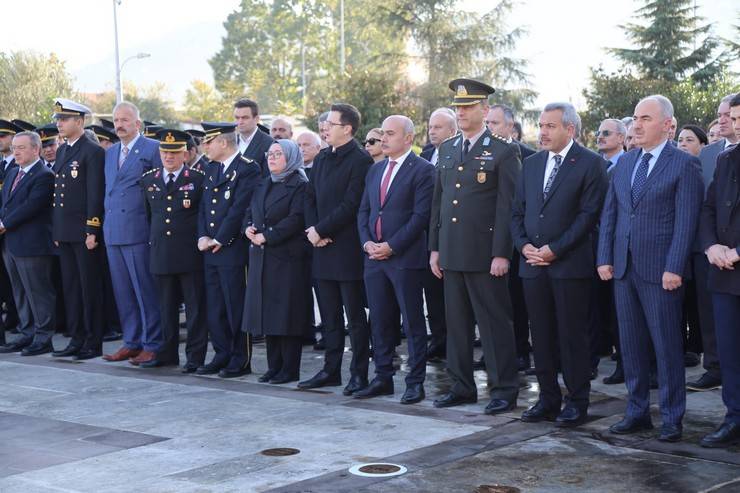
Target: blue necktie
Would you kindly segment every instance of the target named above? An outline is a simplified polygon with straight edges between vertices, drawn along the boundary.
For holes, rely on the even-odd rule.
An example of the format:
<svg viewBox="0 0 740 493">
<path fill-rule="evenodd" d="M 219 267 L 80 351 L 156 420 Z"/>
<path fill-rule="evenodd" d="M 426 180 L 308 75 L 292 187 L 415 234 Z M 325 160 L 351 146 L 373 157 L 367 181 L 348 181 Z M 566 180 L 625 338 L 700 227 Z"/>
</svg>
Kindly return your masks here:
<svg viewBox="0 0 740 493">
<path fill-rule="evenodd" d="M 558 172 L 562 162 L 562 156 L 557 154 L 553 157 L 555 164 L 551 171 L 550 175 L 549 175 L 543 191 L 543 198 L 547 198 L 548 193 L 549 193 L 555 178 Z"/>
<path fill-rule="evenodd" d="M 633 181 L 632 188 L 632 204 L 635 204 L 640 193 L 647 180 L 649 163 L 650 160 L 653 156 L 649 153 L 645 153 L 642 157 Z"/>
</svg>

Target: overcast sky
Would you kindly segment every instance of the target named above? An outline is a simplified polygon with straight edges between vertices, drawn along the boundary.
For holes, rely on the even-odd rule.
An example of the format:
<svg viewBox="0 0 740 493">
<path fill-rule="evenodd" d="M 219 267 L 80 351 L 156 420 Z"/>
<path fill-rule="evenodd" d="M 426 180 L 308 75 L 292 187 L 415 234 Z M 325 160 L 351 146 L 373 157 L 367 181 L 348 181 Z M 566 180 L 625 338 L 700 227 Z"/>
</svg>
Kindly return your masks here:
<svg viewBox="0 0 740 493">
<path fill-rule="evenodd" d="M 604 47 L 628 46 L 618 25 L 630 22 L 633 9 L 643 2 L 635 0 L 523 0 L 518 3 L 510 20 L 510 26 L 523 25 L 529 31 L 518 47 L 516 55 L 530 60 L 529 69 L 533 89 L 539 92 L 538 107 L 552 100 L 570 100 L 579 107 L 583 106 L 582 90 L 587 84 L 590 67 L 602 63 L 609 69 L 617 66 L 604 51 Z M 123 78 L 144 86 L 160 80 L 168 86 L 168 97 L 179 104 L 191 80 L 198 79 L 213 82 L 208 58 L 219 50 L 226 16 L 238 6 L 239 0 L 123 0 L 117 10 L 121 61 L 140 52 L 152 54 L 150 58 L 128 61 L 123 70 Z M 4 3 L 3 35 L 5 50 L 31 49 L 41 52 L 53 51 L 66 62 L 79 91 L 98 92 L 115 89 L 115 75 L 112 0 L 30 0 Z M 716 33 L 728 37 L 733 35 L 732 24 L 740 22 L 736 0 L 696 0 L 700 14 L 713 24 Z M 482 11 L 491 5 L 491 0 L 463 0 L 464 9 Z M 32 24 L 20 21 L 28 16 L 30 7 L 38 16 Z"/>
</svg>

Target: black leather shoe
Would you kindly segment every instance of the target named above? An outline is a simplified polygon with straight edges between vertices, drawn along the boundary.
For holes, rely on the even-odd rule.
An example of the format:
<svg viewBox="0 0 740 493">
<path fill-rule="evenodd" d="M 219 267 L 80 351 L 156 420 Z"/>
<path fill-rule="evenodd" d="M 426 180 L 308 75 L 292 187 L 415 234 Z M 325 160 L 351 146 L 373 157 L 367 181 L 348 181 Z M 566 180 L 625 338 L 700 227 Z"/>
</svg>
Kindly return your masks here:
<svg viewBox="0 0 740 493">
<path fill-rule="evenodd" d="M 598 376 L 599 373 L 598 368 L 599 367 L 595 367 L 591 369 L 590 378 L 591 381 L 595 380 Z"/>
<path fill-rule="evenodd" d="M 102 356 L 102 351 L 90 349 L 80 349 L 77 353 L 73 358 L 75 360 L 87 360 Z M 56 354 L 52 354 L 53 356 Z"/>
<path fill-rule="evenodd" d="M 503 413 L 511 410 L 516 407 L 516 399 L 510 400 L 498 398 L 492 398 L 488 405 L 484 408 L 484 414 L 489 415 L 493 415 Z"/>
<path fill-rule="evenodd" d="M 701 360 L 698 354 L 694 352 L 688 351 L 684 353 L 684 364 L 686 368 L 696 367 L 700 364 Z"/>
<path fill-rule="evenodd" d="M 34 343 L 24 348 L 21 352 L 21 356 L 34 356 L 53 352 L 53 347 L 51 341 L 45 343 Z"/>
<path fill-rule="evenodd" d="M 269 380 L 269 384 L 284 384 L 294 382 L 299 380 L 298 375 L 291 375 L 279 373 Z"/>
<path fill-rule="evenodd" d="M 413 404 L 420 402 L 425 399 L 425 393 L 423 385 L 424 384 L 419 383 L 407 385 L 406 389 L 399 403 L 406 405 Z"/>
<path fill-rule="evenodd" d="M 477 403 L 477 395 L 466 397 L 460 396 L 452 392 L 450 392 L 435 400 L 433 404 L 435 408 L 444 408 L 456 406 L 466 404 L 472 404 Z"/>
<path fill-rule="evenodd" d="M 329 386 L 341 386 L 341 377 L 329 375 L 328 373 L 321 369 L 315 376 L 310 379 L 305 381 L 299 382 L 297 387 L 301 389 L 311 389 L 324 387 Z"/>
<path fill-rule="evenodd" d="M 562 428 L 576 427 L 586 422 L 587 416 L 587 409 L 581 409 L 572 405 L 566 405 L 562 412 L 557 417 L 555 421 L 555 426 Z"/>
<path fill-rule="evenodd" d="M 181 373 L 186 374 L 191 374 L 197 372 L 199 366 L 195 364 L 187 363 L 181 368 Z"/>
<path fill-rule="evenodd" d="M 383 379 L 375 377 L 366 388 L 356 391 L 353 395 L 354 398 L 361 399 L 365 399 L 385 395 L 394 395 L 394 385 L 392 379 Z"/>
<path fill-rule="evenodd" d="M 205 375 L 218 374 L 223 367 L 223 365 L 221 365 L 212 361 L 212 362 L 200 367 L 195 371 L 196 375 Z"/>
<path fill-rule="evenodd" d="M 610 426 L 609 431 L 615 434 L 630 434 L 642 431 L 651 430 L 654 428 L 650 417 L 637 418 L 627 417 L 626 416 L 620 421 Z"/>
<path fill-rule="evenodd" d="M 707 448 L 723 448 L 740 443 L 740 424 L 732 422 L 724 422 L 717 430 L 710 434 L 705 436 L 700 442 L 700 446 Z"/>
<path fill-rule="evenodd" d="M 671 442 L 671 443 L 680 441 L 682 437 L 682 425 L 664 423 L 661 427 L 659 435 L 657 440 L 664 442 Z"/>
<path fill-rule="evenodd" d="M 721 387 L 722 383 L 721 379 L 709 374 L 707 371 L 701 377 L 696 380 L 689 382 L 687 382 L 686 386 L 688 390 L 697 391 L 707 391 L 717 389 Z"/>
<path fill-rule="evenodd" d="M 251 374 L 251 364 L 247 364 L 239 368 L 222 368 L 218 373 L 219 378 L 235 378 L 246 375 Z"/>
<path fill-rule="evenodd" d="M 368 387 L 368 381 L 360 376 L 353 376 L 345 387 L 342 392 L 344 396 L 349 396 Z"/>
<path fill-rule="evenodd" d="M 482 357 L 477 361 L 474 360 L 473 363 L 472 367 L 474 371 L 483 370 L 487 369 L 486 368 L 485 360 L 484 356 L 480 356 Z"/>
<path fill-rule="evenodd" d="M 603 378 L 602 382 L 607 385 L 612 385 L 624 383 L 625 379 L 623 369 L 621 365 L 617 364 L 616 368 L 612 374 L 608 376 Z"/>
<path fill-rule="evenodd" d="M 266 372 L 258 378 L 258 382 L 263 383 L 271 382 L 270 381 L 271 379 L 276 376 L 278 372 L 275 370 L 269 370 Z"/>
<path fill-rule="evenodd" d="M 155 358 L 145 361 L 141 362 L 138 366 L 141 368 L 154 368 L 162 366 L 164 366 L 164 363 L 162 361 L 155 357 Z"/>
<path fill-rule="evenodd" d="M 524 371 L 530 367 L 530 359 L 529 355 L 525 355 L 527 356 L 519 356 L 517 359 L 518 369 L 519 373 Z"/>
<path fill-rule="evenodd" d="M 54 351 L 52 354 L 53 357 L 64 357 L 75 356 L 82 349 L 81 346 L 77 346 L 70 343 L 66 348 L 60 351 Z"/>
<path fill-rule="evenodd" d="M 10 353 L 19 352 L 31 345 L 32 341 L 30 340 L 26 341 L 18 340 L 19 341 L 12 342 L 0 347 L 0 353 Z"/>
<path fill-rule="evenodd" d="M 446 346 L 442 344 L 430 344 L 427 349 L 427 359 L 431 360 L 442 359 L 446 359 Z"/>
<path fill-rule="evenodd" d="M 550 408 L 543 404 L 542 401 L 538 401 L 535 405 L 523 412 L 521 416 L 521 421 L 531 423 L 545 421 L 554 421 L 560 413 L 560 409 L 555 407 Z"/>
<path fill-rule="evenodd" d="M 103 341 L 106 342 L 110 342 L 122 339 L 122 333 L 117 331 L 112 331 L 103 336 Z"/>
</svg>

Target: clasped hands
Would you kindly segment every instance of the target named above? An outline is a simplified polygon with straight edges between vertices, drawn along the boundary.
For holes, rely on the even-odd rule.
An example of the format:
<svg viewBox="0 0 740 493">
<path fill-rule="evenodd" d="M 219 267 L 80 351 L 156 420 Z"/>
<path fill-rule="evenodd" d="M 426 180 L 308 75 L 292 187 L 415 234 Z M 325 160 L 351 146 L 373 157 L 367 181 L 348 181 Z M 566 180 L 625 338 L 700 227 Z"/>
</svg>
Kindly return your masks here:
<svg viewBox="0 0 740 493">
<path fill-rule="evenodd" d="M 205 251 L 210 250 L 214 253 L 216 253 L 221 249 L 222 245 L 215 240 L 209 237 L 205 236 L 198 240 L 198 249 L 201 251 Z"/>
<path fill-rule="evenodd" d="M 368 254 L 368 256 L 371 260 L 375 260 L 379 261 L 388 259 L 393 253 L 393 251 L 387 242 L 378 243 L 370 241 L 367 241 L 363 246 L 364 251 Z"/>
<path fill-rule="evenodd" d="M 531 243 L 527 243 L 522 249 L 522 254 L 526 259 L 527 263 L 534 266 L 548 266 L 557 258 L 548 245 L 545 245 L 539 248 L 534 247 Z"/>
<path fill-rule="evenodd" d="M 245 231 L 247 238 L 256 246 L 260 246 L 266 243 L 266 239 L 263 233 L 258 233 L 256 228 L 253 226 L 249 226 Z"/>
<path fill-rule="evenodd" d="M 717 267 L 721 270 L 734 270 L 734 264 L 740 260 L 740 255 L 738 255 L 737 250 L 721 244 L 715 244 L 707 248 L 706 253 L 709 263 Z"/>
<path fill-rule="evenodd" d="M 316 231 L 315 227 L 312 226 L 305 230 L 308 239 L 314 247 L 318 248 L 323 247 L 333 242 L 330 238 L 322 238 Z"/>
</svg>

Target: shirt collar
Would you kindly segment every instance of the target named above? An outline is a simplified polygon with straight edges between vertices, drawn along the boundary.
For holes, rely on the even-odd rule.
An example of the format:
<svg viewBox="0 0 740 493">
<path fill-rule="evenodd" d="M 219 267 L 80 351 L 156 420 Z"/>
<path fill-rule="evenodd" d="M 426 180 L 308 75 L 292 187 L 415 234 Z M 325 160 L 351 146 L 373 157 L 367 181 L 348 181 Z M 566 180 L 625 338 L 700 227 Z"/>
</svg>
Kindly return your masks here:
<svg viewBox="0 0 740 493">
<path fill-rule="evenodd" d="M 69 147 L 73 147 L 80 139 L 80 137 L 78 137 L 78 138 L 72 141 L 73 140 L 69 140 L 68 139 L 67 144 Z"/>
<path fill-rule="evenodd" d="M 399 168 L 405 161 L 408 157 L 412 151 L 412 149 L 409 149 L 397 159 L 394 160 Z M 389 156 L 388 160 L 389 162 L 392 160 Z"/>
<path fill-rule="evenodd" d="M 256 133 L 259 129 L 260 128 L 256 127 L 255 128 L 251 134 L 247 137 L 245 137 L 241 134 L 239 134 L 239 142 L 244 142 L 247 146 L 252 141 Z"/>
<path fill-rule="evenodd" d="M 663 150 L 669 141 L 666 139 L 658 145 L 651 149 L 642 149 L 639 158 L 641 159 L 643 154 L 649 153 L 652 155 L 652 159 L 657 160 Z"/>
<path fill-rule="evenodd" d="M 22 170 L 26 175 L 30 170 L 30 169 L 38 163 L 40 159 L 37 159 L 37 160 L 30 164 L 25 166 L 21 166 L 19 165 L 20 170 Z"/>
<path fill-rule="evenodd" d="M 467 139 L 468 140 L 470 141 L 470 149 L 472 149 L 483 134 L 486 130 L 485 124 L 482 129 L 478 133 Z M 463 144 L 466 139 L 464 135 L 463 134 L 463 141 L 462 139 Z"/>
<path fill-rule="evenodd" d="M 167 171 L 166 169 L 162 168 L 164 175 L 165 179 L 167 179 L 170 173 L 174 174 L 174 180 L 178 180 L 177 179 L 182 171 L 185 167 L 183 164 L 178 170 L 172 171 Z"/>
<path fill-rule="evenodd" d="M 224 172 L 229 169 L 229 168 L 237 156 L 240 154 L 238 150 L 237 151 L 225 161 L 224 162 Z"/>
<path fill-rule="evenodd" d="M 139 138 L 140 138 L 141 134 L 137 134 L 129 143 L 124 145 L 121 141 L 121 148 L 122 150 L 124 146 L 127 148 L 129 152 L 131 151 Z"/>
<path fill-rule="evenodd" d="M 729 141 L 729 140 L 725 138 L 724 141 L 724 150 L 725 150 L 734 145 L 736 144 Z"/>
<path fill-rule="evenodd" d="M 548 160 L 552 160 L 555 155 L 560 155 L 562 160 L 564 160 L 573 145 L 574 141 L 573 139 L 570 139 L 569 143 L 559 152 L 557 152 L 549 151 L 548 158 Z"/>
</svg>

